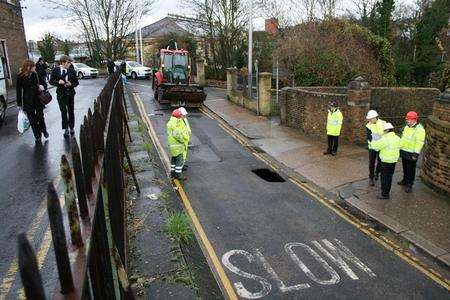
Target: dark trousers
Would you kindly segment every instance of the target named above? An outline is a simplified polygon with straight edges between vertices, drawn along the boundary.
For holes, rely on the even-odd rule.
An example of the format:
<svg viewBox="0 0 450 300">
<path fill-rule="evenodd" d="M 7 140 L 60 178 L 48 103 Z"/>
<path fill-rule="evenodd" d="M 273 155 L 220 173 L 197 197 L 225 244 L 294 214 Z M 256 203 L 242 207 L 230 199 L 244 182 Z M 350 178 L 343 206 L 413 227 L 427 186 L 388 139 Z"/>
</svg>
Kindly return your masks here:
<svg viewBox="0 0 450 300">
<path fill-rule="evenodd" d="M 403 180 L 407 186 L 412 186 L 414 182 L 416 169 L 417 160 L 413 160 L 402 158 L 403 172 Z"/>
<path fill-rule="evenodd" d="M 29 120 L 31 128 L 36 139 L 41 138 L 42 133 L 46 132 L 46 125 L 45 123 L 43 109 L 39 107 L 40 108 L 32 109 L 26 109 L 25 112 Z"/>
<path fill-rule="evenodd" d="M 182 173 L 182 169 L 184 164 L 184 157 L 182 154 L 175 157 L 171 157 L 171 171 L 174 172 L 181 174 Z"/>
<path fill-rule="evenodd" d="M 380 173 L 381 162 L 379 156 L 379 152 L 371 149 L 369 149 L 369 178 L 372 179 L 376 176 L 377 176 L 377 178 Z"/>
<path fill-rule="evenodd" d="M 73 129 L 75 124 L 74 107 L 74 95 L 70 95 L 64 94 L 66 95 L 58 95 L 57 98 L 59 106 L 61 112 L 62 124 L 62 129 L 69 129 L 67 128 Z"/>
<path fill-rule="evenodd" d="M 338 148 L 338 144 L 339 136 L 337 136 L 327 135 L 328 139 L 328 147 L 327 152 L 332 153 L 336 153 Z"/>
<path fill-rule="evenodd" d="M 382 196 L 389 197 L 390 190 L 391 190 L 393 174 L 394 174 L 395 168 L 396 163 L 389 163 L 381 162 L 381 192 Z"/>
</svg>

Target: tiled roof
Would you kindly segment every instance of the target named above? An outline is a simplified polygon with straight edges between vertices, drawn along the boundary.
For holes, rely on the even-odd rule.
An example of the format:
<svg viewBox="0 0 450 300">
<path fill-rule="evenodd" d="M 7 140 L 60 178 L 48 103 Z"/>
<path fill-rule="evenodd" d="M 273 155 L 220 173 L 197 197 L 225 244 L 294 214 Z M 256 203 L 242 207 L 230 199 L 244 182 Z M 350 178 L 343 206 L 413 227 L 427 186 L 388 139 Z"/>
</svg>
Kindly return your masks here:
<svg viewBox="0 0 450 300">
<path fill-rule="evenodd" d="M 175 33 L 181 35 L 191 35 L 198 36 L 202 35 L 202 29 L 191 21 L 179 19 L 172 17 L 168 16 L 156 22 L 142 28 L 142 38 L 156 38 L 168 35 L 168 34 Z M 129 35 L 130 38 L 134 37 L 134 32 Z"/>
</svg>

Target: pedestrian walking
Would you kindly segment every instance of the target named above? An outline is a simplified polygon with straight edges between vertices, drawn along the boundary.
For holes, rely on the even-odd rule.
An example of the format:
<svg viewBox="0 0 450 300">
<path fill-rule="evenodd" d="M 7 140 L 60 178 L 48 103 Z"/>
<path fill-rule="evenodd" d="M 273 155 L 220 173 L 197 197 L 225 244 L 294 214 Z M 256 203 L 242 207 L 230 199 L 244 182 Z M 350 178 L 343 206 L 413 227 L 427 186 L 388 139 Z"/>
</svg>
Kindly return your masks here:
<svg viewBox="0 0 450 300">
<path fill-rule="evenodd" d="M 172 112 L 172 115 L 167 124 L 167 136 L 168 142 L 171 158 L 171 177 L 181 180 L 186 180 L 182 173 L 186 155 L 188 140 L 189 142 L 189 133 L 187 128 L 182 118 L 182 114 L 178 108 Z"/>
<path fill-rule="evenodd" d="M 40 57 L 37 62 L 36 65 L 36 71 L 38 75 L 39 83 L 43 86 L 46 91 L 48 87 L 47 82 L 47 70 L 49 66 L 48 65 L 43 59 L 44 58 Z"/>
<path fill-rule="evenodd" d="M 43 134 L 45 138 L 49 137 L 46 127 L 43 110 L 45 106 L 41 102 L 38 96 L 39 90 L 44 90 L 43 86 L 39 84 L 38 75 L 36 72 L 36 67 L 34 62 L 30 60 L 26 60 L 24 61 L 17 77 L 16 88 L 17 106 L 25 112 L 29 120 L 35 139 L 35 143 L 40 143 Z"/>
<path fill-rule="evenodd" d="M 187 159 L 188 148 L 190 144 L 191 136 L 191 129 L 187 116 L 188 116 L 188 112 L 187 111 L 184 107 L 180 107 L 179 109 L 180 113 L 181 111 L 182 119 L 186 127 L 188 134 L 188 140 L 186 144 L 186 149 L 184 157 L 184 161 L 183 170 L 187 170 L 188 167 L 186 163 Z"/>
<path fill-rule="evenodd" d="M 70 57 L 63 55 L 60 59 L 60 65 L 52 70 L 50 80 L 50 84 L 57 87 L 56 91 L 59 107 L 61 112 L 62 128 L 64 131 L 64 137 L 69 137 L 69 133 L 74 136 L 75 132 L 74 130 L 75 122 L 74 107 L 75 87 L 79 84 L 77 75 L 72 65 Z"/>
<path fill-rule="evenodd" d="M 418 121 L 418 115 L 415 111 L 411 111 L 407 113 L 405 118 L 407 123 L 402 132 L 401 139 L 401 144 L 400 155 L 402 159 L 403 173 L 403 179 L 397 184 L 405 186 L 405 192 L 410 193 L 415 179 L 416 167 L 417 161 L 424 144 L 426 133 L 424 128 Z"/>
<path fill-rule="evenodd" d="M 369 182 L 370 186 L 374 186 L 375 182 L 378 178 L 380 173 L 381 163 L 378 151 L 374 150 L 372 147 L 372 142 L 381 139 L 382 135 L 383 135 L 384 131 L 383 127 L 386 122 L 378 118 L 378 113 L 374 110 L 369 110 L 366 117 L 367 120 L 366 129 L 368 143 L 369 157 Z"/>
<path fill-rule="evenodd" d="M 373 150 L 379 151 L 379 154 L 381 162 L 381 193 L 376 197 L 379 199 L 390 199 L 390 192 L 392 184 L 392 179 L 395 169 L 396 163 L 399 159 L 400 145 L 400 138 L 395 134 L 393 125 L 387 121 L 383 126 L 384 131 L 384 135 L 380 139 L 376 141 L 372 141 L 371 145 Z"/>
<path fill-rule="evenodd" d="M 115 72 L 115 66 L 114 62 L 110 59 L 108 59 L 107 64 L 108 73 L 111 75 L 112 74 Z"/>
<path fill-rule="evenodd" d="M 334 157 L 337 153 L 339 138 L 343 122 L 343 117 L 342 113 L 339 108 L 337 101 L 334 100 L 329 102 L 327 121 L 326 127 L 328 143 L 328 147 L 324 154 L 325 155 L 332 154 Z"/>
</svg>

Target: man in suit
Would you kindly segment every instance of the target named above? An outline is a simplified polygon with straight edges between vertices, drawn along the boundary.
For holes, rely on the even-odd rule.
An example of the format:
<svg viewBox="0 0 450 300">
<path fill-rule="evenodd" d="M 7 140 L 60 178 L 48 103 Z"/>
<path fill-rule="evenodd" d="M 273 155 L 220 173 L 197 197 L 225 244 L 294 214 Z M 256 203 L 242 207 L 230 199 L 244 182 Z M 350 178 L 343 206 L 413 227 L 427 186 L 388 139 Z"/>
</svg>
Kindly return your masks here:
<svg viewBox="0 0 450 300">
<path fill-rule="evenodd" d="M 60 64 L 52 70 L 49 83 L 57 88 L 56 90 L 57 98 L 61 113 L 62 121 L 62 128 L 64 131 L 64 137 L 69 138 L 69 132 L 72 137 L 75 133 L 74 128 L 75 123 L 74 108 L 75 87 L 79 85 L 77 75 L 75 71 L 72 67 L 71 57 L 63 55 L 60 59 Z"/>
</svg>

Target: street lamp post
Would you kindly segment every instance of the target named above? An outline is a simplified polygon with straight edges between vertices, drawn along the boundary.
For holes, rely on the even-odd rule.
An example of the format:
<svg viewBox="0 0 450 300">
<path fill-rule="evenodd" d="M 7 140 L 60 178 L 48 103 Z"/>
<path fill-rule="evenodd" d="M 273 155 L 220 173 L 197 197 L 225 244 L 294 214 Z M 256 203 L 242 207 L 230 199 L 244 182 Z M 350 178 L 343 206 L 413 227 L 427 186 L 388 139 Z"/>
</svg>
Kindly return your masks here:
<svg viewBox="0 0 450 300">
<path fill-rule="evenodd" d="M 248 94 L 251 98 L 252 92 L 252 63 L 253 33 L 252 19 L 253 11 L 253 0 L 250 0 L 249 21 L 248 42 Z"/>
</svg>

